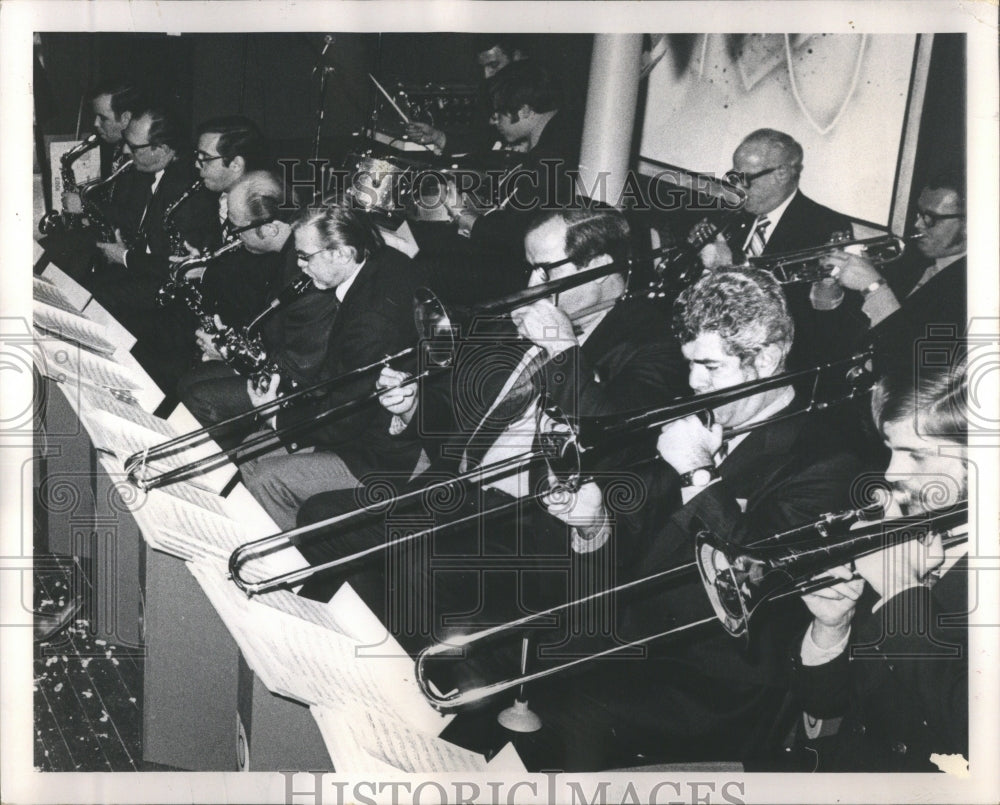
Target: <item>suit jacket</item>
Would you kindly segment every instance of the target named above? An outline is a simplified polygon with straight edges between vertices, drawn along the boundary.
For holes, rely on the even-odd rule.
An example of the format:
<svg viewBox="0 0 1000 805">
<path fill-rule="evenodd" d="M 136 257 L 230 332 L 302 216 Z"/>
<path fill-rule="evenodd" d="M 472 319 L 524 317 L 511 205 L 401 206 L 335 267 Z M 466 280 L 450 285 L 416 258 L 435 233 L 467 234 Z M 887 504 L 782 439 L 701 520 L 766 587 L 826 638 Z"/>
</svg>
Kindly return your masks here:
<svg viewBox="0 0 1000 805">
<path fill-rule="evenodd" d="M 572 733 L 591 735 L 590 744 L 608 744 L 608 762 L 636 765 L 638 753 L 650 760 L 746 760 L 775 738 L 769 734 L 788 690 L 787 648 L 806 620 L 806 610 L 797 599 L 777 606 L 766 606 L 751 619 L 749 644 L 726 634 L 717 622 L 649 644 L 642 656 L 629 661 L 598 661 L 576 677 L 535 694 L 537 702 L 553 694 L 552 709 L 575 709 Z M 799 418 L 771 424 L 750 433 L 720 465 L 721 479 L 681 506 L 677 474 L 661 461 L 642 476 L 640 499 L 631 498 L 613 514 L 614 528 L 608 544 L 590 556 L 590 562 L 614 566 L 618 584 L 693 562 L 696 534 L 703 529 L 741 545 L 812 521 L 823 513 L 848 508 L 852 483 L 861 465 L 823 427 Z M 615 598 L 616 642 L 622 643 L 714 616 L 701 580 L 691 570 L 685 575 L 645 585 Z"/>
<path fill-rule="evenodd" d="M 373 363 L 414 343 L 413 292 L 421 283 L 408 258 L 391 248 L 385 247 L 366 260 L 336 312 L 330 332 L 320 377 L 333 378 L 355 368 Z M 328 389 L 314 397 L 280 411 L 277 418 L 278 428 L 301 425 L 303 429 L 282 439 L 291 452 L 309 445 L 337 452 L 357 478 L 378 470 L 412 471 L 420 449 L 403 441 L 394 440 L 388 433 L 390 414 L 373 400 L 348 415 L 308 427 L 316 417 L 333 407 L 369 394 L 373 388 L 374 375 L 369 372 Z"/>
<path fill-rule="evenodd" d="M 856 294 L 847 294 L 839 307 L 831 311 L 816 311 L 809 300 L 811 283 L 784 286 L 784 290 L 796 328 L 794 343 L 788 361 L 790 368 L 803 368 L 850 354 L 862 340 L 869 324 L 860 309 L 861 301 Z M 789 204 L 765 245 L 763 257 L 820 246 L 829 242 L 836 233 L 851 232 L 851 222 L 847 217 L 814 201 L 799 191 Z M 731 248 L 741 252 L 756 216 L 741 213 L 738 224 L 727 238 Z"/>
<path fill-rule="evenodd" d="M 130 244 L 127 269 L 136 280 L 143 279 L 153 290 L 164 282 L 169 272 L 169 257 L 172 253 L 168 225 L 164 220 L 165 211 L 198 179 L 198 172 L 190 162 L 177 158 L 167 165 L 156 189 L 146 206 L 146 196 L 150 176 L 131 169 L 124 174 L 113 199 L 105 207 L 106 218 L 120 228 L 126 243 Z M 183 239 L 197 248 L 216 248 L 221 241 L 221 230 L 218 217 L 217 195 L 201 188 L 189 197 L 172 213 L 170 225 L 175 226 Z M 152 306 L 153 300 L 136 299 L 136 304 Z"/>
<path fill-rule="evenodd" d="M 968 639 L 967 558 L 960 559 L 933 587 L 911 587 L 888 601 L 877 613 L 857 611 L 848 648 L 834 660 L 819 666 L 802 666 L 797 651 L 792 654 L 796 693 L 804 709 L 817 718 L 844 717 L 837 734 L 816 742 L 820 771 L 883 772 L 913 772 L 938 770 L 930 761 L 931 753 L 968 755 Z"/>
<path fill-rule="evenodd" d="M 936 337 L 951 339 L 962 336 L 967 331 L 968 317 L 966 306 L 967 292 L 967 260 L 963 256 L 937 273 L 921 287 L 911 293 L 912 288 L 922 275 L 923 270 L 906 272 L 900 280 L 890 275 L 889 283 L 901 305 L 900 309 L 873 328 L 871 336 L 879 353 L 889 360 L 912 360 L 917 341 Z"/>
<path fill-rule="evenodd" d="M 291 384 L 308 384 L 322 379 L 332 330 L 339 306 L 335 290 L 319 290 L 312 284 L 305 292 L 280 307 L 274 315 L 265 320 L 261 328 L 261 335 L 269 356 L 275 359 L 281 368 L 282 378 Z M 269 301 L 277 299 L 290 284 L 302 276 L 295 253 L 294 238 L 290 236 L 278 257 L 279 263 L 276 271 L 270 275 L 266 296 Z"/>
</svg>

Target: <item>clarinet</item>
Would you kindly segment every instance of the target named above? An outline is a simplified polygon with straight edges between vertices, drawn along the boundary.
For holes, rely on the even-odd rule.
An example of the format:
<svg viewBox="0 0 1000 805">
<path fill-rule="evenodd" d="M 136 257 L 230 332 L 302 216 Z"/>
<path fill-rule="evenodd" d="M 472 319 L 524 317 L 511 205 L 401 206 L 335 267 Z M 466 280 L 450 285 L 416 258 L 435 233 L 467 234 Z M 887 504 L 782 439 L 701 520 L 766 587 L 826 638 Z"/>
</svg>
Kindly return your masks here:
<svg viewBox="0 0 1000 805">
<path fill-rule="evenodd" d="M 199 178 L 189 187 L 165 210 L 163 219 L 170 246 L 170 253 L 175 256 L 185 256 L 187 252 L 184 244 L 184 239 L 173 219 L 176 210 L 196 192 L 204 186 L 204 180 Z"/>
<path fill-rule="evenodd" d="M 292 302 L 312 287 L 312 279 L 304 275 L 287 284 L 261 313 L 247 327 L 237 328 L 227 328 L 213 337 L 213 344 L 228 365 L 241 375 L 247 376 L 257 389 L 266 388 L 271 375 L 280 372 L 281 366 L 276 360 L 270 359 L 258 330 L 261 325 L 281 308 Z"/>
</svg>

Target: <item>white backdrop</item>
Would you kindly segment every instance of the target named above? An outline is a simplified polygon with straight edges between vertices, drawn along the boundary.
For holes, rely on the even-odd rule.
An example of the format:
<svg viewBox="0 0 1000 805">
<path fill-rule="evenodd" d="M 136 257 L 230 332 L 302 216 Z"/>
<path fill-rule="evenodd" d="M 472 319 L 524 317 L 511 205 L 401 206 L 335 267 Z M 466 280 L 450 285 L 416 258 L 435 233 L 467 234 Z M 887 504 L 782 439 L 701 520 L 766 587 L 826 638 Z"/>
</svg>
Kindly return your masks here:
<svg viewBox="0 0 1000 805">
<path fill-rule="evenodd" d="M 692 35 L 695 47 L 686 59 L 666 42 L 666 54 L 650 73 L 640 155 L 693 170 L 721 174 L 731 167 L 731 155 L 742 138 L 755 128 L 772 127 L 789 133 L 803 145 L 805 154 L 801 188 L 807 195 L 854 218 L 887 227 L 889 220 L 915 50 L 916 35 L 858 34 L 782 34 L 746 35 L 738 49 L 735 36 L 724 34 Z"/>
</svg>

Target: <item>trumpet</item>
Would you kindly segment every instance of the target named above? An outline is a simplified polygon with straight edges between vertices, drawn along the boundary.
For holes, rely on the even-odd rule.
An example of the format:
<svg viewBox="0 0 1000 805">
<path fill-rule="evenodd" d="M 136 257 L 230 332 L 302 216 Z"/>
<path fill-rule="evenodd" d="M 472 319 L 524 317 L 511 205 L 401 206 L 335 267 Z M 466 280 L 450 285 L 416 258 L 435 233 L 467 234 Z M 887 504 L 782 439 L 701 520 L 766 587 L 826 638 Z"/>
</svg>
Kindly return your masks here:
<svg viewBox="0 0 1000 805">
<path fill-rule="evenodd" d="M 816 521 L 741 547 L 703 530 L 695 540 L 695 560 L 597 593 L 425 648 L 416 656 L 416 680 L 427 701 L 438 710 L 450 711 L 485 700 L 497 694 L 592 661 L 719 621 L 730 636 L 749 638 L 748 624 L 751 616 L 764 604 L 822 589 L 842 580 L 828 573 L 833 568 L 881 550 L 926 535 L 940 535 L 946 548 L 967 541 L 968 508 L 966 500 L 947 509 L 933 511 L 921 516 L 884 520 L 877 517 L 878 506 L 821 515 Z M 439 694 L 427 677 L 428 660 L 460 656 L 474 644 L 503 636 L 595 600 L 677 577 L 689 576 L 697 568 L 713 614 L 631 641 L 532 672 L 465 690 Z"/>
<path fill-rule="evenodd" d="M 368 373 L 373 373 L 396 361 L 414 359 L 418 353 L 424 355 L 426 368 L 404 381 L 409 385 L 451 366 L 456 353 L 459 330 L 474 317 L 505 314 L 530 303 L 614 273 L 628 273 L 635 263 L 663 252 L 659 250 L 646 257 L 624 260 L 582 271 L 500 298 L 469 307 L 448 309 L 434 292 L 426 288 L 418 288 L 414 297 L 414 320 L 419 340 L 417 344 L 364 366 L 306 387 L 240 415 L 176 438 L 129 457 L 124 465 L 130 481 L 142 489 L 154 488 L 196 476 L 224 463 L 244 456 L 248 450 L 264 443 L 273 444 L 293 430 L 299 431 L 347 414 L 377 399 L 387 390 L 379 391 L 334 406 L 310 421 L 298 423 L 290 429 L 261 434 L 228 451 L 207 456 L 160 474 L 147 474 L 148 461 L 168 457 L 202 444 L 222 429 L 240 425 L 258 417 L 269 417 L 280 408 Z M 236 331 L 219 343 L 220 353 L 241 373 L 257 378 L 270 374 L 275 365 L 267 362 L 266 352 L 253 331 L 276 306 L 274 301 L 244 332 Z M 586 315 L 597 310 L 593 307 L 576 315 Z"/>
<path fill-rule="evenodd" d="M 623 442 L 675 420 L 705 412 L 721 405 L 795 383 L 805 378 L 814 378 L 812 397 L 806 406 L 761 422 L 730 430 L 726 435 L 730 437 L 788 418 L 821 411 L 850 400 L 870 389 L 873 379 L 867 369 L 870 353 L 860 353 L 850 358 L 794 372 L 788 372 L 725 389 L 692 396 L 663 407 L 619 418 L 594 418 L 573 423 L 552 406 L 547 409 L 552 427 L 541 435 L 535 448 L 424 488 L 402 494 L 391 500 L 244 544 L 230 554 L 229 577 L 248 596 L 270 592 L 302 582 L 321 572 L 344 567 L 371 554 L 391 549 L 428 536 L 436 530 L 458 526 L 472 519 L 501 513 L 505 508 L 476 513 L 468 518 L 413 532 L 366 550 L 317 565 L 254 581 L 244 578 L 244 566 L 253 559 L 289 548 L 301 537 L 321 529 L 349 529 L 381 507 L 419 500 L 422 496 L 474 486 L 537 462 L 545 462 L 560 488 L 574 491 L 591 479 L 592 457 L 619 448 Z M 842 373 L 849 383 L 848 391 L 830 399 L 819 400 L 820 378 Z M 549 493 L 547 489 L 534 492 L 531 498 L 539 498 Z M 524 497 L 507 506 L 523 505 Z"/>
<path fill-rule="evenodd" d="M 747 258 L 749 266 L 769 271 L 781 285 L 810 283 L 830 277 L 833 269 L 823 266 L 823 259 L 836 250 L 852 247 L 860 247 L 861 255 L 877 266 L 893 262 L 902 256 L 907 241 L 900 237 L 890 234 L 866 239 L 836 239 L 828 244 L 812 248 L 778 254 L 753 257 Z M 915 240 L 923 236 L 915 235 L 908 240 Z"/>
</svg>

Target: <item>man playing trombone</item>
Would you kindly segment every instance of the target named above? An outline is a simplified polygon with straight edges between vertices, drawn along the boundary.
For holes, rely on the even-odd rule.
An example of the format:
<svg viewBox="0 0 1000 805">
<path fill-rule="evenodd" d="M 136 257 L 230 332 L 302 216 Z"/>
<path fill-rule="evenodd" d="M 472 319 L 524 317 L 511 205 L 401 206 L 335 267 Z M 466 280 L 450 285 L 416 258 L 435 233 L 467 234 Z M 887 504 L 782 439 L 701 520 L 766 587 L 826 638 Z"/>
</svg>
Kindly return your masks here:
<svg viewBox="0 0 1000 805">
<path fill-rule="evenodd" d="M 550 498 L 550 510 L 573 528 L 572 548 L 612 567 L 620 584 L 691 563 L 698 531 L 706 530 L 741 544 L 814 520 L 821 513 L 846 508 L 860 461 L 843 449 L 834 432 L 805 416 L 783 418 L 797 408 L 792 387 L 787 384 L 712 408 L 711 425 L 693 415 L 664 425 L 656 446 L 662 461 L 643 475 L 643 505 L 616 509 L 595 484 L 584 485 L 575 495 Z M 559 689 L 542 686 L 532 695 L 539 708 L 553 708 L 567 722 L 567 734 L 581 740 L 580 752 L 591 754 L 600 746 L 608 753 L 590 763 L 636 765 L 639 756 L 670 761 L 723 760 L 750 763 L 773 742 L 788 686 L 781 670 L 785 647 L 805 613 L 798 606 L 774 609 L 760 621 L 749 653 L 714 623 L 681 639 L 650 643 L 647 656 L 602 666 Z M 795 331 L 781 288 L 767 272 L 732 269 L 711 273 L 681 294 L 674 307 L 674 328 L 690 368 L 690 385 L 695 392 L 715 392 L 782 373 Z M 712 611 L 700 581 L 659 581 L 616 599 L 615 626 L 617 640 L 637 640 L 709 617 Z"/>
<path fill-rule="evenodd" d="M 530 303 L 511 302 L 515 333 L 509 323 L 481 322 L 465 333 L 471 337 L 460 346 L 451 371 L 417 385 L 405 384 L 407 374 L 386 368 L 379 378 L 382 405 L 394 415 L 393 430 L 399 438 L 419 439 L 428 455 L 432 470 L 416 482 L 423 486 L 481 469 L 483 489 L 473 486 L 459 493 L 465 504 L 453 512 L 417 511 L 439 526 L 473 512 L 503 507 L 516 516 L 489 517 L 454 535 L 444 528 L 434 536 L 434 546 L 465 557 L 466 585 L 456 585 L 469 603 L 478 596 L 479 543 L 486 539 L 485 552 L 518 558 L 563 556 L 555 587 L 566 587 L 571 563 L 564 527 L 537 506 L 510 502 L 535 496 L 536 484 L 546 476 L 537 462 L 516 464 L 518 457 L 532 452 L 543 424 L 541 393 L 571 416 L 621 413 L 661 405 L 685 390 L 680 354 L 657 307 L 643 299 L 618 301 L 625 290 L 630 229 L 622 213 L 607 207 L 545 212 L 534 218 L 525 240 L 525 254 L 532 265 L 529 292 L 586 272 L 606 273 L 585 283 Z M 361 548 L 382 544 L 389 536 L 380 518 L 375 524 L 301 543 L 300 550 L 314 563 L 339 558 Z M 298 523 L 310 524 L 354 508 L 353 496 L 321 495 L 305 503 Z M 434 592 L 428 587 L 415 595 L 433 596 L 438 622 L 449 612 L 464 611 L 455 589 Z M 384 612 L 387 579 L 378 569 L 368 576 L 369 605 Z M 328 598 L 343 578 L 317 579 L 307 585 L 306 594 Z M 508 614 L 521 603 L 514 596 L 498 604 Z M 518 574 L 517 569 L 495 571 L 511 582 Z M 490 471 L 506 462 L 515 462 L 513 470 Z M 426 644 L 427 633 L 417 636 Z"/>
<path fill-rule="evenodd" d="M 940 535 L 929 529 L 923 535 L 856 559 L 853 567 L 841 566 L 830 571 L 841 583 L 803 596 L 813 618 L 796 658 L 795 684 L 813 738 L 822 733 L 814 718 L 844 717 L 836 733 L 810 742 L 817 771 L 885 772 L 938 770 L 932 755 L 959 755 L 968 759 L 968 719 L 967 548 L 964 542 L 945 551 Z M 872 401 L 873 420 L 892 454 L 884 475 L 893 492 L 885 516 L 917 517 L 931 509 L 944 511 L 968 500 L 967 383 L 965 364 L 960 362 L 892 372 L 879 382 Z"/>
</svg>

